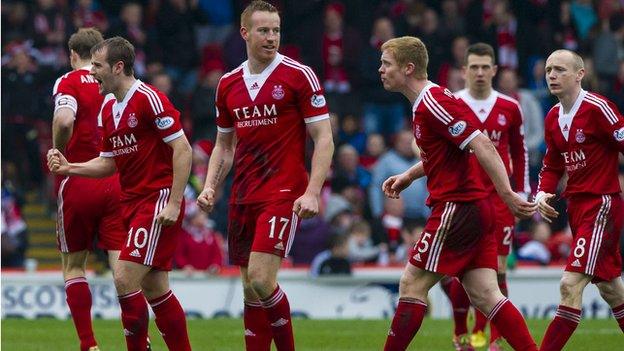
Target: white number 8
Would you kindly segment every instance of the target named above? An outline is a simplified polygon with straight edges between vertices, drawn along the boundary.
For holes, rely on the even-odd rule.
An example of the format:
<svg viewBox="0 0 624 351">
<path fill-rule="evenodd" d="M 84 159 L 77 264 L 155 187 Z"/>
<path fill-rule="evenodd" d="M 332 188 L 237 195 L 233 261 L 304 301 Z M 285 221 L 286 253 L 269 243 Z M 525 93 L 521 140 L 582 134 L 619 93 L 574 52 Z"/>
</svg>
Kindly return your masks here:
<svg viewBox="0 0 624 351">
<path fill-rule="evenodd" d="M 577 241 L 577 245 L 574 250 L 574 256 L 578 258 L 582 257 L 583 256 L 585 252 L 585 248 L 584 247 L 586 243 L 586 239 L 585 238 L 581 238 Z"/>
</svg>

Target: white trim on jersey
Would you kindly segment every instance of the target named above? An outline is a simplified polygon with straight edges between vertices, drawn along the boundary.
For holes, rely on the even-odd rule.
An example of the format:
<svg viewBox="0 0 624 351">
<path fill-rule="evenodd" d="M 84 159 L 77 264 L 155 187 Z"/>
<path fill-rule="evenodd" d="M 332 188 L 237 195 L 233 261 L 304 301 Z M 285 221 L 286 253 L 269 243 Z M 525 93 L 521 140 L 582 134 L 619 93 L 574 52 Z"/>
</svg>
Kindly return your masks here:
<svg viewBox="0 0 624 351">
<path fill-rule="evenodd" d="M 98 119 L 98 127 L 103 127 L 103 125 L 102 112 L 104 107 L 108 101 L 115 99 L 115 96 L 111 93 L 110 93 L 105 96 L 99 111 L 97 119 Z"/>
<path fill-rule="evenodd" d="M 112 110 L 114 126 L 117 128 L 126 107 L 129 101 L 136 91 L 142 82 L 138 79 L 137 79 L 125 95 L 123 100 L 120 102 L 117 100 L 113 103 Z"/>
<path fill-rule="evenodd" d="M 64 108 L 68 108 L 73 111 L 74 115 L 74 119 L 75 119 L 75 115 L 77 112 L 78 107 L 78 103 L 75 97 L 72 96 L 67 94 L 58 94 L 55 98 L 55 104 L 54 113 L 59 110 Z"/>
<path fill-rule="evenodd" d="M 145 84 L 141 82 L 137 89 L 141 93 L 147 97 L 150 104 L 155 115 L 158 115 L 164 111 L 164 108 L 161 100 L 157 93 Z"/>
<path fill-rule="evenodd" d="M 285 257 L 288 257 L 290 251 L 293 243 L 296 232 L 298 220 L 299 218 L 297 214 L 293 212 L 291 219 L 291 223 L 289 233 L 288 241 L 285 250 Z"/>
<path fill-rule="evenodd" d="M 308 124 L 316 122 L 327 119 L 331 118 L 330 117 L 328 113 L 325 113 L 325 114 L 304 118 L 305 123 Z"/>
<path fill-rule="evenodd" d="M 107 152 L 101 151 L 99 155 L 101 157 L 110 158 L 114 157 L 114 153 L 112 152 Z"/>
<path fill-rule="evenodd" d="M 431 113 L 444 124 L 447 125 L 452 122 L 453 118 L 433 97 L 429 91 L 427 91 L 424 96 L 423 101 Z"/>
<path fill-rule="evenodd" d="M 591 93 L 587 93 L 585 96 L 585 101 L 599 107 L 611 125 L 616 124 L 618 121 L 617 115 L 615 113 L 605 100 Z"/>
<path fill-rule="evenodd" d="M 427 85 L 424 87 L 417 97 L 413 105 L 412 106 L 412 112 L 414 113 L 416 111 L 426 92 L 433 87 L 438 85 L 430 81 L 428 81 Z M 412 120 L 414 117 L 412 114 Z"/>
<path fill-rule="evenodd" d="M 56 95 L 58 92 L 58 88 L 62 80 L 67 78 L 68 76 L 71 72 L 69 72 L 56 79 L 53 89 L 52 96 Z"/>
<path fill-rule="evenodd" d="M 167 187 L 159 191 L 159 197 L 155 205 L 153 218 L 152 223 L 148 237 L 148 241 L 146 255 L 144 260 L 144 264 L 148 266 L 152 266 L 155 253 L 162 226 L 159 222 L 158 224 L 157 218 L 160 213 L 165 207 L 167 205 L 170 191 Z"/>
<path fill-rule="evenodd" d="M 167 143 L 180 137 L 183 135 L 184 135 L 184 131 L 182 129 L 178 131 L 177 132 L 170 135 L 162 139 L 163 141 Z"/>
<path fill-rule="evenodd" d="M 313 92 L 321 91 L 321 86 L 319 82 L 317 77 L 310 67 L 304 65 L 288 57 L 284 56 L 282 63 L 288 66 L 302 71 L 310 84 Z"/>
<path fill-rule="evenodd" d="M 479 130 L 475 130 L 472 134 L 465 139 L 459 146 L 460 150 L 464 150 L 467 145 L 476 137 L 480 134 L 481 134 L 481 131 Z"/>
<path fill-rule="evenodd" d="M 585 270 L 586 274 L 593 276 L 595 272 L 596 263 L 602 242 L 604 230 L 607 223 L 607 214 L 609 213 L 611 205 L 611 197 L 608 195 L 602 195 L 602 203 L 595 221 L 590 243 L 587 264 Z"/>
<path fill-rule="evenodd" d="M 57 197 L 57 203 L 58 207 L 57 212 L 57 236 L 59 237 L 60 249 L 64 253 L 68 253 L 69 251 L 65 235 L 64 226 L 64 213 L 63 209 L 64 205 L 63 193 L 66 184 L 70 177 L 66 177 L 60 184 L 60 185 Z"/>
<path fill-rule="evenodd" d="M 452 202 L 446 202 L 444 210 L 441 217 L 441 222 L 432 241 L 430 249 L 430 253 L 427 259 L 425 269 L 435 273 L 439 262 L 439 259 L 447 232 L 450 227 L 455 209 L 456 208 L 456 204 Z"/>
<path fill-rule="evenodd" d="M 225 133 L 230 133 L 234 131 L 235 129 L 234 127 L 226 128 L 221 127 L 217 126 L 217 128 L 218 132 Z"/>
</svg>

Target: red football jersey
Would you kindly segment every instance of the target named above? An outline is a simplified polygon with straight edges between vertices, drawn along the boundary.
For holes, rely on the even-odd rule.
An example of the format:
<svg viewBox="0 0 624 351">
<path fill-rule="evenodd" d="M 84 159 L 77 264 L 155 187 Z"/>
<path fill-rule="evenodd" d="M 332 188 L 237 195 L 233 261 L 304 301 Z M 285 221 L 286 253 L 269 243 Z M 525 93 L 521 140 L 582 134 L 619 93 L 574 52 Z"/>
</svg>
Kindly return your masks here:
<svg viewBox="0 0 624 351">
<path fill-rule="evenodd" d="M 555 193 L 558 183 L 565 171 L 568 176 L 567 185 L 563 195 L 567 197 L 576 194 L 593 194 L 597 195 L 618 193 L 621 191 L 618 179 L 618 153 L 624 153 L 624 119 L 612 102 L 599 95 L 582 90 L 568 114 L 564 112 L 560 104 L 555 105 L 548 113 L 545 120 L 545 138 L 547 149 L 540 174 L 538 190 L 548 193 Z"/>
<path fill-rule="evenodd" d="M 477 117 L 480 123 L 476 126 L 493 142 L 506 168 L 509 175 L 513 180 L 512 184 L 515 192 L 528 194 L 531 192 L 529 181 L 528 152 L 524 140 L 524 130 L 522 113 L 518 101 L 494 90 L 487 99 L 477 100 L 470 95 L 466 88 L 454 94 L 467 104 Z M 481 177 L 484 185 L 489 192 L 496 192 L 495 187 L 488 175 L 479 164 L 478 159 L 474 156 L 470 159 L 480 170 Z"/>
<path fill-rule="evenodd" d="M 171 188 L 173 179 L 172 150 L 166 143 L 184 135 L 179 119 L 180 114 L 171 103 L 165 95 L 151 86 L 136 80 L 121 102 L 117 101 L 111 93 L 106 97 L 111 99 L 104 103 L 98 123 L 103 128 L 104 134 L 103 145 L 100 157 L 114 157 L 117 168 L 120 174 L 120 182 L 122 190 L 122 196 L 124 200 L 156 192 L 164 188 Z"/>
<path fill-rule="evenodd" d="M 478 122 L 470 109 L 447 89 L 430 82 L 420 93 L 413 106 L 413 130 L 416 142 L 421 151 L 421 156 L 427 178 L 427 187 L 430 193 L 426 204 L 430 206 L 438 202 L 460 202 L 473 201 L 487 197 L 488 193 L 481 182 L 478 168 L 471 164 L 469 151 L 464 149 L 469 142 L 481 133 L 475 126 Z"/>
<path fill-rule="evenodd" d="M 97 81 L 89 75 L 90 65 L 77 70 L 67 73 L 56 80 L 53 90 L 53 96 L 55 100 L 55 111 L 61 108 L 70 108 L 75 114 L 75 119 L 72 134 L 65 151 L 65 156 L 69 162 L 84 162 L 97 157 L 100 150 L 101 134 L 97 126 L 97 117 L 103 102 L 103 97 L 99 93 Z"/>
<path fill-rule="evenodd" d="M 222 77 L 217 88 L 216 101 L 218 130 L 223 133 L 235 132 L 237 141 L 234 162 L 234 178 L 231 201 L 237 204 L 261 202 L 278 199 L 295 199 L 304 193 L 308 180 L 305 164 L 306 123 L 312 123 L 329 118 L 328 110 L 321 85 L 311 68 L 278 53 L 273 62 L 261 74 L 250 74 L 247 62 Z"/>
</svg>

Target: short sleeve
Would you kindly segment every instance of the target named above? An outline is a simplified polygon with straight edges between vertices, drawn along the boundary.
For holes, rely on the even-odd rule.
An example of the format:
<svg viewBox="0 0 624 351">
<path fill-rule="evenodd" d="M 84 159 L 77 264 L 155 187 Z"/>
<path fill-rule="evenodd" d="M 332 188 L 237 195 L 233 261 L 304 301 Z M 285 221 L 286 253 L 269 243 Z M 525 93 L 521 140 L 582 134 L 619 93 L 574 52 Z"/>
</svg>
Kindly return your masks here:
<svg viewBox="0 0 624 351">
<path fill-rule="evenodd" d="M 141 84 L 138 89 L 140 92 L 144 93 L 147 106 L 146 110 L 153 126 L 164 142 L 169 142 L 183 135 L 184 133 L 180 120 L 180 113 L 163 93 L 155 90 L 147 85 Z"/>
<path fill-rule="evenodd" d="M 220 81 L 217 87 L 216 92 L 215 100 L 216 118 L 216 122 L 218 131 L 222 133 L 230 133 L 234 131 L 234 121 L 226 106 L 225 101 L 225 97 L 223 93 L 224 89 Z"/>
<path fill-rule="evenodd" d="M 602 115 L 601 118 L 597 118 L 601 126 L 601 129 L 606 132 L 605 139 L 608 140 L 609 144 L 614 145 L 622 153 L 624 153 L 624 119 L 615 104 L 605 99 L 600 99 L 597 97 L 592 95 L 587 97 L 586 99 L 595 105 L 597 113 Z"/>
<path fill-rule="evenodd" d="M 433 89 L 429 89 L 424 95 L 422 101 L 425 105 L 430 113 L 427 114 L 430 126 L 441 136 L 463 150 L 477 135 L 481 133 L 476 127 L 477 123 L 476 117 L 467 105 L 460 100 L 454 97 L 451 92 L 446 89 L 432 92 Z"/>
<path fill-rule="evenodd" d="M 77 99 L 77 93 L 71 79 L 67 73 L 57 79 L 53 88 L 52 95 L 54 99 L 54 112 L 62 108 L 68 108 L 72 110 L 76 115 L 78 106 Z"/>
<path fill-rule="evenodd" d="M 329 118 L 329 113 L 326 100 L 322 86 L 321 86 L 317 77 L 310 67 L 302 65 L 299 65 L 297 71 L 299 75 L 296 80 L 297 84 L 297 101 L 298 107 L 304 119 L 305 123 L 312 123 Z"/>
<path fill-rule="evenodd" d="M 114 157 L 113 149 L 113 145 L 108 137 L 108 134 L 104 126 L 103 117 L 106 111 L 110 111 L 112 103 L 108 102 L 113 99 L 113 94 L 108 94 L 105 99 L 98 115 L 98 128 L 102 137 L 100 148 L 101 149 L 100 154 L 101 157 Z"/>
</svg>

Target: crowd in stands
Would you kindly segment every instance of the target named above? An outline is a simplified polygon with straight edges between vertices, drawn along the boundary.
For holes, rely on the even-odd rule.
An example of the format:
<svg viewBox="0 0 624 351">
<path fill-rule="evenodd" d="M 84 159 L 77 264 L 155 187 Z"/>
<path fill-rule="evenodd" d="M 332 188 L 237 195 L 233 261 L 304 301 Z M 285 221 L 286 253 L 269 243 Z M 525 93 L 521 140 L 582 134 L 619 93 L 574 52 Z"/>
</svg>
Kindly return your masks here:
<svg viewBox="0 0 624 351">
<path fill-rule="evenodd" d="M 336 148 L 332 171 L 323 192 L 322 215 L 302 222 L 292 247 L 290 263 L 312 265 L 314 274 L 350 273 L 352 264 L 405 264 L 409 248 L 417 239 L 430 210 L 424 205 L 427 193 L 424 179 L 414 182 L 397 201 L 383 197 L 380 184 L 391 175 L 402 172 L 420 160 L 411 131 L 411 108 L 400 94 L 386 92 L 381 85 L 378 72 L 381 43 L 396 36 L 413 35 L 420 37 L 429 48 L 429 78 L 455 92 L 464 87 L 461 68 L 466 47 L 480 40 L 495 46 L 499 69 L 495 84 L 497 90 L 518 99 L 524 112 L 525 134 L 530 160 L 530 176 L 534 190 L 544 151 L 543 118 L 555 101 L 549 93 L 544 78 L 544 60 L 557 47 L 578 51 L 584 58 L 587 72 L 582 86 L 616 101 L 620 110 L 624 110 L 624 3 L 614 0 L 440 0 L 372 0 L 313 1 L 273 0 L 282 13 L 281 52 L 314 68 L 322 82 L 330 108 Z M 95 26 L 107 36 L 122 35 L 133 43 L 137 49 L 136 75 L 164 92 L 182 113 L 185 132 L 194 145 L 193 169 L 187 192 L 187 213 L 184 225 L 185 235 L 175 260 L 179 269 L 217 273 L 226 262 L 228 182 L 210 219 L 192 204 L 201 189 L 216 132 L 214 98 L 220 77 L 246 59 L 245 45 L 240 36 L 238 15 L 248 0 L 146 0 L 138 1 L 56 0 L 16 1 L 2 0 L 2 265 L 10 263 L 5 252 L 23 256 L 27 241 L 19 209 L 23 192 L 36 190 L 54 203 L 43 155 L 51 145 L 52 88 L 56 78 L 69 70 L 67 40 L 76 27 Z M 570 250 L 571 237 L 565 216 L 565 201 L 555 203 L 562 216 L 550 225 L 536 218 L 518 223 L 515 250 L 517 259 L 545 264 L 563 261 Z M 624 187 L 624 165 L 621 180 Z"/>
</svg>

